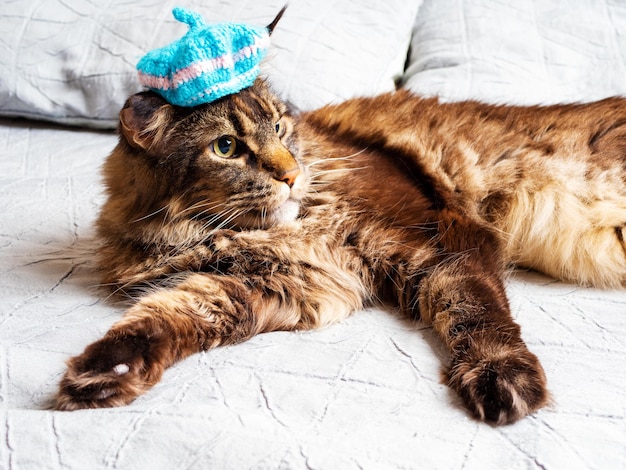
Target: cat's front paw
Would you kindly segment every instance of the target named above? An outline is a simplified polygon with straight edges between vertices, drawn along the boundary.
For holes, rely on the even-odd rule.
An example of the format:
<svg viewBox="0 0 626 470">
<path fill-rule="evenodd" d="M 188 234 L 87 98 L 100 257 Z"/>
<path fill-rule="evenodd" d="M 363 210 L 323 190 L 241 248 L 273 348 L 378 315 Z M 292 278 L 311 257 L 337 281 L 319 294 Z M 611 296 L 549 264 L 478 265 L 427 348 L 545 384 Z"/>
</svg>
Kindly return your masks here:
<svg viewBox="0 0 626 470">
<path fill-rule="evenodd" d="M 547 390 L 545 374 L 536 356 L 523 347 L 479 359 L 466 357 L 455 361 L 447 374 L 448 383 L 462 398 L 467 406 L 476 418 L 494 424 L 500 425 L 512 423 L 532 413 L 549 402 L 549 394 Z"/>
<path fill-rule="evenodd" d="M 96 408 L 120 406 L 128 404 L 158 381 L 164 369 L 149 358 L 154 345 L 150 339 L 140 336 L 108 336 L 87 347 L 82 354 L 69 360 L 67 370 L 61 381 L 59 391 L 55 400 L 55 409 L 68 411 L 87 408 Z"/>
</svg>

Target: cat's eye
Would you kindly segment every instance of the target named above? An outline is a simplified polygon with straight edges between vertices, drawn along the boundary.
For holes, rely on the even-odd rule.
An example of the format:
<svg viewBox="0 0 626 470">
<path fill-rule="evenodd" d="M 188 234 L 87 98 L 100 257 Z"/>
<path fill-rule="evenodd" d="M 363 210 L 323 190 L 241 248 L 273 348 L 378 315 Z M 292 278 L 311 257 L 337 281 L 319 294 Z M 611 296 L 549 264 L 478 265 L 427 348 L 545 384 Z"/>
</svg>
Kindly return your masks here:
<svg viewBox="0 0 626 470">
<path fill-rule="evenodd" d="M 280 120 L 276 122 L 275 126 L 275 130 L 278 135 L 282 137 L 286 130 L 283 122 L 281 121 L 283 120 Z"/>
<path fill-rule="evenodd" d="M 224 136 L 215 140 L 212 144 L 212 148 L 214 153 L 218 156 L 224 158 L 229 158 L 235 155 L 237 147 L 236 139 L 230 136 Z"/>
</svg>

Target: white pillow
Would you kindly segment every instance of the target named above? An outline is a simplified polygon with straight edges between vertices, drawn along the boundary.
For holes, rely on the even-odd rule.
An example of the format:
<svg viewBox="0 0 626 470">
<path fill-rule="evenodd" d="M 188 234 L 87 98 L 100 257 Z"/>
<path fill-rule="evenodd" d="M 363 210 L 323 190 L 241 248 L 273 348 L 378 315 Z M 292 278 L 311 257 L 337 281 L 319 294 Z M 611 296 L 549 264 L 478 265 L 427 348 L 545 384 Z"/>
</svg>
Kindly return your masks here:
<svg viewBox="0 0 626 470">
<path fill-rule="evenodd" d="M 422 95 L 438 95 L 444 100 L 476 99 L 489 102 L 526 104 L 589 101 L 626 93 L 626 4 L 622 2 L 609 2 L 593 0 L 514 0 L 504 1 L 482 0 L 424 0 L 416 22 L 404 86 Z"/>
<path fill-rule="evenodd" d="M 28 117 L 100 127 L 115 127 L 119 110 L 128 96 L 140 90 L 135 68 L 136 63 L 148 50 L 163 46 L 184 34 L 188 27 L 173 19 L 171 12 L 173 3 L 150 0 L 98 2 L 87 0 L 0 0 L 0 115 Z M 391 90 L 402 74 L 407 55 L 411 31 L 421 0 L 291 0 L 285 15 L 274 32 L 272 46 L 262 70 L 283 96 L 302 110 L 359 95 L 369 95 Z M 200 12 L 208 22 L 243 21 L 258 25 L 268 25 L 287 0 L 249 0 L 228 2 L 221 0 L 182 0 L 176 4 Z"/>
</svg>

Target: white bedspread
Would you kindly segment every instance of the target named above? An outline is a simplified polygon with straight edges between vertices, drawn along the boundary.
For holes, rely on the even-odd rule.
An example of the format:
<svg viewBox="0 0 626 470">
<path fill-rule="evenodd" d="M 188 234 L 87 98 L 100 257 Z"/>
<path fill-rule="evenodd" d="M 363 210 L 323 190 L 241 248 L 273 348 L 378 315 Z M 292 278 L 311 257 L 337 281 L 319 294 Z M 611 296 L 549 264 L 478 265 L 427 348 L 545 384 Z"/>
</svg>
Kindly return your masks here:
<svg viewBox="0 0 626 470">
<path fill-rule="evenodd" d="M 0 469 L 184 469 L 307 468 L 322 469 L 481 468 L 618 469 L 626 466 L 626 320 L 626 294 L 565 285 L 533 273 L 514 273 L 508 283 L 514 315 L 521 324 L 526 341 L 544 363 L 555 405 L 514 425 L 497 429 L 470 419 L 456 396 L 439 382 L 440 363 L 447 359 L 428 329 L 378 309 L 359 312 L 342 323 L 317 332 L 263 334 L 243 344 L 196 355 L 168 370 L 160 383 L 128 407 L 74 412 L 46 411 L 64 369 L 64 361 L 101 336 L 122 314 L 123 308 L 107 303 L 93 271 L 92 223 L 102 199 L 98 168 L 117 140 L 113 134 L 75 130 L 40 128 L 5 121 L 0 128 L 0 428 L 5 436 L 0 442 Z"/>
<path fill-rule="evenodd" d="M 604 291 L 563 284 L 535 273 L 514 272 L 508 282 L 512 309 L 527 342 L 544 364 L 555 403 L 514 425 L 496 428 L 472 420 L 457 397 L 439 381 L 439 370 L 446 357 L 429 329 L 388 312 L 367 309 L 328 329 L 312 332 L 263 334 L 243 344 L 195 355 L 168 370 L 160 383 L 126 408 L 53 413 L 48 408 L 64 369 L 64 361 L 101 336 L 123 314 L 123 307 L 108 303 L 94 272 L 92 224 L 103 199 L 98 170 L 117 140 L 114 134 L 0 120 L 0 470 L 61 469 L 552 469 L 626 469 L 626 291 Z M 446 99 L 482 98 L 489 101 L 526 103 L 588 100 L 626 92 L 626 6 L 618 0 L 425 0 L 414 27 L 413 46 L 404 83 L 416 92 L 440 95 Z M 133 83 L 135 59 L 143 52 L 172 33 L 171 1 L 95 2 L 83 0 L 0 0 L 0 113 L 109 126 Z M 390 89 L 403 61 L 413 18 L 422 0 L 293 0 L 276 40 L 271 73 L 282 91 L 301 104 Z M 283 5 L 283 0 L 181 0 L 182 4 L 200 9 L 212 19 L 232 17 L 265 22 Z"/>
</svg>

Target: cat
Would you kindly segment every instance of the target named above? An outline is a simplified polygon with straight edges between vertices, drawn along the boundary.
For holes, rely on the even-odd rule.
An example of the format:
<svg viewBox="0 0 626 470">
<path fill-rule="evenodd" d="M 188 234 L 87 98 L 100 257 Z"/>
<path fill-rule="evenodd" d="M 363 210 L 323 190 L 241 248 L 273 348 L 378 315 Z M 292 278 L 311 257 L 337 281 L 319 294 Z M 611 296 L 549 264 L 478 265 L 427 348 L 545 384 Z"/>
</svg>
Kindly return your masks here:
<svg viewBox="0 0 626 470">
<path fill-rule="evenodd" d="M 103 282 L 134 299 L 123 318 L 79 356 L 70 359 L 55 402 L 59 411 L 126 405 L 159 381 L 165 368 L 194 353 L 244 341 L 262 332 L 317 328 L 333 324 L 367 305 L 394 305 L 408 317 L 430 325 L 450 355 L 444 378 L 477 419 L 496 424 L 512 423 L 550 403 L 545 374 L 536 356 L 528 350 L 511 315 L 503 281 L 508 265 L 535 268 L 563 280 L 603 287 L 623 287 L 626 279 L 626 250 L 624 230 L 626 219 L 626 101 L 617 97 L 594 103 L 535 107 L 497 106 L 475 102 L 441 103 L 435 98 L 422 98 L 403 90 L 375 97 L 357 98 L 309 112 L 296 112 L 278 98 L 260 77 L 251 87 L 213 103 L 192 108 L 173 107 L 151 91 L 131 96 L 120 113 L 120 139 L 103 168 L 108 197 L 97 220 Z"/>
</svg>

